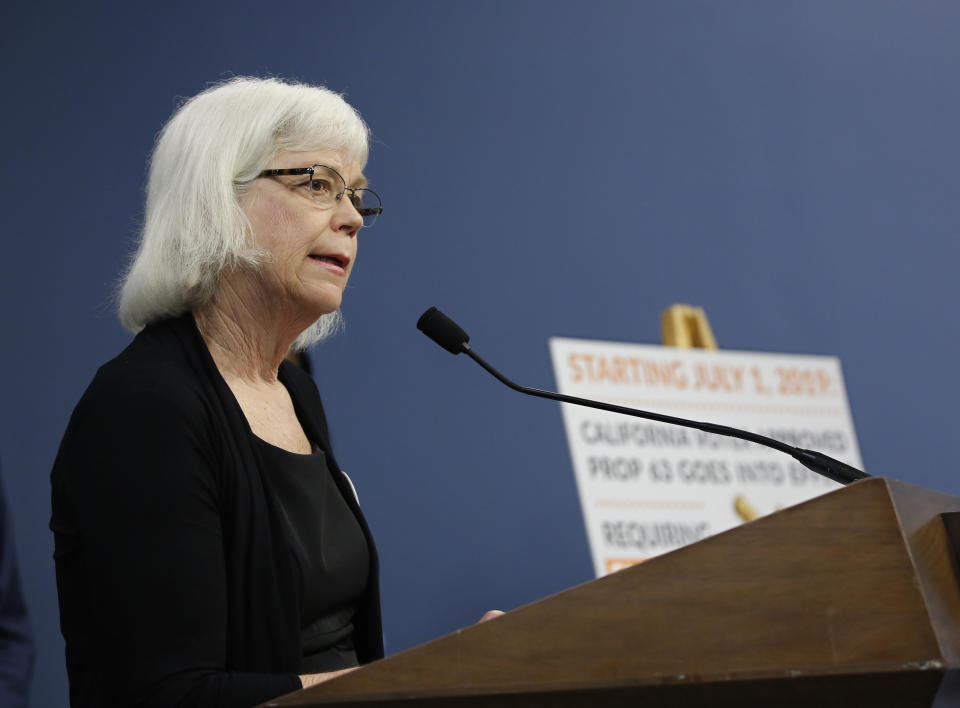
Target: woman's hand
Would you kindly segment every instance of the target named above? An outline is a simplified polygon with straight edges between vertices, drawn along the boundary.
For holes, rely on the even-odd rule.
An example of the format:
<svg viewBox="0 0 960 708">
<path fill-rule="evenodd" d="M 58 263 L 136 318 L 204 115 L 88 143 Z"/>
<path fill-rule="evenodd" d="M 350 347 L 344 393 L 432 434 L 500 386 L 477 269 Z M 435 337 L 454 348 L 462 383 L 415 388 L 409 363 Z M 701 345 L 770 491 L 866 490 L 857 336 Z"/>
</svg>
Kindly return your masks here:
<svg viewBox="0 0 960 708">
<path fill-rule="evenodd" d="M 360 667 L 352 667 L 330 672 L 319 673 L 315 674 L 301 675 L 299 677 L 303 688 L 307 688 L 327 681 L 355 670 Z"/>
<path fill-rule="evenodd" d="M 499 610 L 490 610 L 485 613 L 480 619 L 477 623 L 482 623 L 500 616 L 504 614 L 504 612 Z"/>
</svg>

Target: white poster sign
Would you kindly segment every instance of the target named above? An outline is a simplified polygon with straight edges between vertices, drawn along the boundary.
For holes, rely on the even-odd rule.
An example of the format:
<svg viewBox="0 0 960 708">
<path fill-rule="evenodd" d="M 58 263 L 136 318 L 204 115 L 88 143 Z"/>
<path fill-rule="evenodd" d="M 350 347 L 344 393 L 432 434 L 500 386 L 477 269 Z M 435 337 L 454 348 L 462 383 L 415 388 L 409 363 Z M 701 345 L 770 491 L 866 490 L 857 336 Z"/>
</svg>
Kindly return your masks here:
<svg viewBox="0 0 960 708">
<path fill-rule="evenodd" d="M 811 472 L 787 455 L 752 443 L 690 429 L 562 403 L 564 421 L 596 574 L 602 575 L 699 540 L 749 520 L 837 488 L 837 484 Z M 689 419 L 741 428 L 803 448 L 817 450 L 861 469 L 862 465 L 839 362 L 835 357 L 689 349 L 560 338 L 551 338 L 550 348 L 559 391 L 566 394 Z"/>
</svg>

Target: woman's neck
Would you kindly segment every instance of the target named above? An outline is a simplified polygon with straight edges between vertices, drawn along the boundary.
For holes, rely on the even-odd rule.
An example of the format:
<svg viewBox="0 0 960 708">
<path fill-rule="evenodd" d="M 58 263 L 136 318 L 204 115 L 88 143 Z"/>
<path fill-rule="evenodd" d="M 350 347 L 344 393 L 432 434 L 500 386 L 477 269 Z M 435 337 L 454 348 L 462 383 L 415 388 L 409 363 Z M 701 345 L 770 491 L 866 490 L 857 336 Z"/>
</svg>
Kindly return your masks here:
<svg viewBox="0 0 960 708">
<path fill-rule="evenodd" d="M 245 297 L 235 285 L 224 283 L 216 295 L 210 302 L 194 311 L 195 322 L 219 370 L 226 380 L 242 380 L 249 384 L 276 384 L 280 365 L 295 340 L 311 323 L 302 316 L 296 317 L 289 309 L 270 305 L 264 298 Z"/>
</svg>

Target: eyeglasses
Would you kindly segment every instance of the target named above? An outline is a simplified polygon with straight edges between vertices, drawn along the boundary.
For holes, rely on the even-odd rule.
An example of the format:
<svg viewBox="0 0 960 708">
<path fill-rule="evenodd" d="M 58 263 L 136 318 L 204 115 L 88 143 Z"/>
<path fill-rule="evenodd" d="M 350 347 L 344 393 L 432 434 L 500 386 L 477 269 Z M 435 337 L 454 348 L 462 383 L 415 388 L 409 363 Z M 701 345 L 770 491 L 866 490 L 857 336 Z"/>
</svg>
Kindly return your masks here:
<svg viewBox="0 0 960 708">
<path fill-rule="evenodd" d="M 363 219 L 363 227 L 370 228 L 382 212 L 380 196 L 369 188 L 348 188 L 343 177 L 332 168 L 318 163 L 310 167 L 278 169 L 268 169 L 261 172 L 258 177 L 285 175 L 310 175 L 308 190 L 315 203 L 322 208 L 331 208 L 339 202 L 346 192 L 350 193 L 349 200 Z"/>
</svg>

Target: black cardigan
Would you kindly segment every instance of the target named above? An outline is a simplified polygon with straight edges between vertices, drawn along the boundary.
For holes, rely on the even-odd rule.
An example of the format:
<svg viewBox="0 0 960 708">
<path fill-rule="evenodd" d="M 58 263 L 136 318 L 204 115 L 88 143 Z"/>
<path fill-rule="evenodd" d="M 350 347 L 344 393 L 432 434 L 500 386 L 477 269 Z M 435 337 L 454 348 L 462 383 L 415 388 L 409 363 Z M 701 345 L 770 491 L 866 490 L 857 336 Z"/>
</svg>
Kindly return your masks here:
<svg viewBox="0 0 960 708">
<path fill-rule="evenodd" d="M 52 471 L 52 517 L 58 590 L 72 705 L 80 706 L 251 706 L 301 687 L 297 675 L 301 654 L 301 592 L 274 497 L 246 418 L 215 365 L 190 313 L 147 326 L 120 356 L 101 367 L 72 415 Z M 328 466 L 366 535 L 371 551 L 370 582 L 354 621 L 357 656 L 362 664 L 383 656 L 376 553 L 370 533 L 347 481 L 332 455 L 321 401 L 310 377 L 285 361 L 279 373 L 307 435 L 324 449 Z"/>
</svg>

